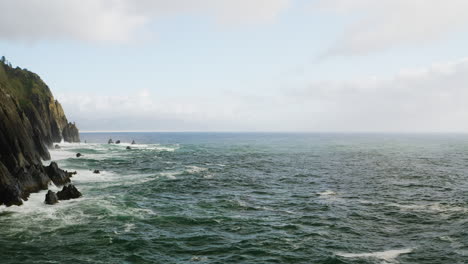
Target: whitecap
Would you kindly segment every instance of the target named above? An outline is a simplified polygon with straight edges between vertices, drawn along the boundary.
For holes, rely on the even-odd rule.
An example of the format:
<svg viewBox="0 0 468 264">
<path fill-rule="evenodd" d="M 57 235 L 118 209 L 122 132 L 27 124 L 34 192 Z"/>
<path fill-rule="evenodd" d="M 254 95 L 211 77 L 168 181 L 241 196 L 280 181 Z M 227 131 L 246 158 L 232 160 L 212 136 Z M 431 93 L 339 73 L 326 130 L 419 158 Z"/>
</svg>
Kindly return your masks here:
<svg viewBox="0 0 468 264">
<path fill-rule="evenodd" d="M 385 261 L 382 263 L 395 263 L 396 258 L 397 258 L 402 254 L 407 254 L 412 252 L 414 250 L 411 248 L 405 248 L 407 249 L 391 250 L 383 251 L 379 252 L 361 253 L 336 253 L 336 256 L 337 255 L 348 258 L 370 258 L 379 259 Z"/>
<path fill-rule="evenodd" d="M 191 173 L 198 173 L 208 170 L 207 168 L 204 168 L 196 166 L 186 166 L 186 172 Z"/>
<path fill-rule="evenodd" d="M 127 233 L 131 232 L 135 227 L 135 224 L 131 223 L 126 223 L 128 224 L 125 224 L 124 232 Z"/>
<path fill-rule="evenodd" d="M 336 192 L 329 190 L 325 190 L 327 191 L 316 193 L 319 194 L 321 196 L 333 196 L 337 194 Z"/>
<path fill-rule="evenodd" d="M 177 176 L 181 174 L 181 172 L 177 172 L 178 171 L 174 172 L 163 172 L 159 173 L 159 175 L 165 177 L 169 179 L 176 179 L 176 175 Z"/>
</svg>

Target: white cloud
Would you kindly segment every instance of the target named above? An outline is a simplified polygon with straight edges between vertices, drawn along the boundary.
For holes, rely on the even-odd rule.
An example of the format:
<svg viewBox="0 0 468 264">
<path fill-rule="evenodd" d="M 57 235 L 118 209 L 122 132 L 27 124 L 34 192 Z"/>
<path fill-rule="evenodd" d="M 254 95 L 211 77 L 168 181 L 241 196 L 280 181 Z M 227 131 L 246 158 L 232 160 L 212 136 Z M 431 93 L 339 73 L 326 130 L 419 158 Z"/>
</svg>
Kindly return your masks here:
<svg viewBox="0 0 468 264">
<path fill-rule="evenodd" d="M 0 9 L 3 13 L 0 17 L 0 40 L 29 42 L 47 39 L 70 39 L 95 42 L 129 42 L 139 33 L 147 31 L 149 24 L 153 21 L 165 16 L 171 16 L 188 13 L 211 16 L 221 23 L 264 23 L 271 22 L 282 10 L 288 6 L 290 0 L 201 0 L 197 1 L 189 0 L 84 0 L 0 0 Z"/>
<path fill-rule="evenodd" d="M 421 69 L 406 69 L 388 78 L 366 77 L 344 81 L 323 80 L 314 82 L 304 88 L 275 92 L 273 88 L 269 95 L 225 93 L 224 97 L 216 96 L 183 97 L 171 98 L 153 95 L 147 90 L 140 91 L 131 96 L 119 96 L 64 94 L 57 96 L 62 103 L 69 118 L 76 121 L 83 130 L 154 130 L 255 131 L 377 131 L 400 132 L 468 132 L 468 58 L 456 61 L 437 64 Z"/>
<path fill-rule="evenodd" d="M 310 119 L 316 123 L 314 129 L 338 131 L 387 131 L 396 132 L 400 131 L 411 132 L 468 132 L 468 106 L 466 102 L 468 98 L 468 59 L 463 59 L 458 61 L 438 64 L 422 69 L 415 69 L 403 70 L 390 78 L 381 78 L 371 77 L 345 81 L 330 81 L 314 82 L 305 89 L 296 90 L 293 95 L 296 99 L 296 103 L 306 105 L 320 105 L 320 110 Z"/>
<path fill-rule="evenodd" d="M 356 19 L 346 29 L 342 37 L 328 51 L 324 56 L 343 55 L 357 55 L 386 49 L 395 46 L 411 44 L 423 45 L 427 42 L 444 38 L 448 33 L 465 30 L 468 23 L 468 17 L 465 12 L 468 8 L 468 0 L 451 0 L 447 1 L 437 0 L 335 0 L 320 0 L 314 7 L 318 9 L 331 10 L 340 14 L 347 15 Z"/>
</svg>

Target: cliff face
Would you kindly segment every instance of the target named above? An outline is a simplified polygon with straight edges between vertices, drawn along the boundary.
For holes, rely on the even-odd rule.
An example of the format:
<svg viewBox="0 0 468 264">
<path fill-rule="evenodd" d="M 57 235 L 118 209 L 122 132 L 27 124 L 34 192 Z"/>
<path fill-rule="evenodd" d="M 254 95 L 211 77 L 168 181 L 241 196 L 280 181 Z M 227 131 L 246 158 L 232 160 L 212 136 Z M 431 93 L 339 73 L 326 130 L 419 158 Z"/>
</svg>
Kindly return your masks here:
<svg viewBox="0 0 468 264">
<path fill-rule="evenodd" d="M 4 62 L 0 62 L 0 203 L 8 206 L 22 204 L 22 199 L 27 199 L 30 193 L 46 189 L 51 180 L 58 185 L 67 183 L 69 175 L 62 173 L 59 179 L 42 165 L 42 160 L 51 159 L 47 148 L 52 146 L 54 142 L 60 142 L 64 137 L 67 142 L 79 142 L 79 135 L 78 130 L 74 124 L 69 123 L 60 104 L 54 99 L 50 90 L 38 75 L 27 70 L 8 66 Z"/>
</svg>

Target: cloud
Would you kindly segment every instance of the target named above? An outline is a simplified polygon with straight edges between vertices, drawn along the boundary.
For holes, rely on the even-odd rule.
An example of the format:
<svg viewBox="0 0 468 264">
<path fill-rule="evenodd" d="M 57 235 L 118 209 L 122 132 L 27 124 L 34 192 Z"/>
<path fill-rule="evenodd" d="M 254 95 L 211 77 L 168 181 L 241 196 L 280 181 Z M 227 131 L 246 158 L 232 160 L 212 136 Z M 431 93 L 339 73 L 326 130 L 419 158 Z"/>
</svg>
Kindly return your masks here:
<svg viewBox="0 0 468 264">
<path fill-rule="evenodd" d="M 154 95 L 146 89 L 130 96 L 87 94 L 63 94 L 56 96 L 62 103 L 69 118 L 78 122 L 81 129 L 88 130 L 123 130 L 206 131 L 363 131 L 386 132 L 468 132 L 468 67 L 468 58 L 450 62 L 436 64 L 420 69 L 406 69 L 388 78 L 366 77 L 343 81 L 324 80 L 313 82 L 302 88 L 283 90 L 272 89 L 268 95 L 257 94 L 252 90 L 249 94 L 239 92 L 209 97 L 204 95 L 188 97 L 181 96 L 174 98 Z"/>
<path fill-rule="evenodd" d="M 358 55 L 387 49 L 392 47 L 412 44 L 423 45 L 430 41 L 441 39 L 450 33 L 466 29 L 468 22 L 468 17 L 465 12 L 468 8 L 468 1 L 460 0 L 441 1 L 437 0 L 372 0 L 321 0 L 313 6 L 318 10 L 327 10 L 356 19 L 346 29 L 341 38 L 328 50 L 324 56 L 347 55 Z"/>
<path fill-rule="evenodd" d="M 315 124 L 314 129 L 329 131 L 365 131 L 414 132 L 468 132 L 468 106 L 466 102 L 468 98 L 468 58 L 456 61 L 432 65 L 428 68 L 403 70 L 399 73 L 389 78 L 370 77 L 344 81 L 326 81 L 314 82 L 306 88 L 296 90 L 288 95 L 296 98 L 296 104 L 316 106 L 317 112 L 310 118 Z"/>
<path fill-rule="evenodd" d="M 161 17 L 174 16 L 181 14 L 192 14 L 212 17 L 220 23 L 231 24 L 267 23 L 273 21 L 280 12 L 288 6 L 290 0 L 201 0 L 197 1 L 189 0 L 136 0 L 22 0 L 0 0 L 0 9 L 3 13 L 0 17 L 0 40 L 24 42 L 32 42 L 42 40 L 68 39 L 93 42 L 128 42 L 142 33 L 148 33 L 149 24 Z"/>
</svg>

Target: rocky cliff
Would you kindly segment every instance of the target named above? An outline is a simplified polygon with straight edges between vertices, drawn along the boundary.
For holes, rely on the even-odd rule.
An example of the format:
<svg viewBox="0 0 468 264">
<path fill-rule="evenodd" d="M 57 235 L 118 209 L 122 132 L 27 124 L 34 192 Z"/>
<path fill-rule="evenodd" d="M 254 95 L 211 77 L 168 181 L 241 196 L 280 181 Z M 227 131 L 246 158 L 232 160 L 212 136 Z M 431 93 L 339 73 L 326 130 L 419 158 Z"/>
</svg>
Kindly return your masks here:
<svg viewBox="0 0 468 264">
<path fill-rule="evenodd" d="M 47 189 L 48 185 L 51 181 L 58 186 L 68 183 L 71 175 L 57 168 L 53 170 L 43 166 L 41 161 L 51 159 L 47 148 L 52 147 L 54 142 L 60 142 L 64 140 L 70 142 L 79 142 L 79 134 L 75 124 L 69 123 L 59 102 L 55 100 L 48 86 L 42 81 L 38 75 L 25 69 L 11 67 L 3 59 L 0 63 L 0 205 L 4 204 L 8 206 L 22 204 L 22 199 L 26 200 L 31 192 L 36 192 L 43 189 Z"/>
</svg>

